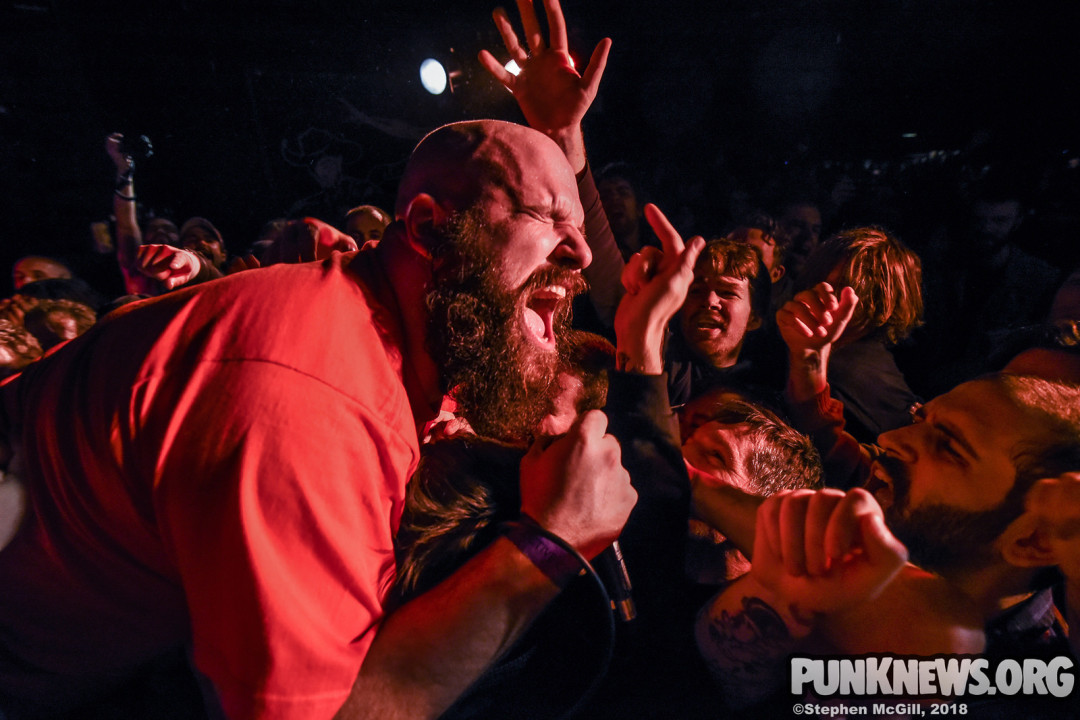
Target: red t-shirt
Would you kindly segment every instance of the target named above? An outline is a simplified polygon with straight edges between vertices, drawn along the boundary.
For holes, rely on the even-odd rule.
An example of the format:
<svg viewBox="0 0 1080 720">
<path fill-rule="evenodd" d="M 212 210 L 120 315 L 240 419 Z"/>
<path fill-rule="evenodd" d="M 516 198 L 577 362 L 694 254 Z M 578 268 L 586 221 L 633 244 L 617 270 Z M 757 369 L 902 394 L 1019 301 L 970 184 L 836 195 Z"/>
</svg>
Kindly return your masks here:
<svg viewBox="0 0 1080 720">
<path fill-rule="evenodd" d="M 345 699 L 382 615 L 381 599 L 395 571 L 392 548 L 407 481 L 418 459 L 416 427 L 402 379 L 398 320 L 377 302 L 358 274 L 371 256 L 336 255 L 321 263 L 276 266 L 236 275 L 124 308 L 2 388 L 1 434 L 22 441 L 21 475 L 28 489 L 29 509 L 22 527 L 0 560 L 0 696 L 64 703 L 124 679 L 143 662 L 190 641 L 197 667 L 211 679 L 230 718 L 330 718 Z"/>
</svg>

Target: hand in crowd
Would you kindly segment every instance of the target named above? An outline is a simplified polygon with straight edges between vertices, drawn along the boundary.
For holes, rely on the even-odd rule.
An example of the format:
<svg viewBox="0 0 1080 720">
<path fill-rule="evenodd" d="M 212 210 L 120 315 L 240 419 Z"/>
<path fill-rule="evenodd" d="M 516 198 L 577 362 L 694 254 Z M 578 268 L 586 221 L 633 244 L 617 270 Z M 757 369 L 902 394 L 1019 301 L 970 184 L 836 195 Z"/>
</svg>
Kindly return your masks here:
<svg viewBox="0 0 1080 720">
<path fill-rule="evenodd" d="M 186 284 L 197 276 L 201 268 L 202 261 L 194 252 L 162 244 L 141 245 L 137 250 L 136 269 L 145 276 L 157 281 L 168 291 Z"/>
<path fill-rule="evenodd" d="M 794 614 L 827 613 L 836 612 L 876 597 L 907 562 L 907 549 L 885 526 L 882 510 L 874 498 L 861 488 L 846 493 L 832 488 L 818 491 L 801 490 L 779 493 L 766 500 L 759 509 L 757 515 L 751 576 L 779 597 Z"/>
<path fill-rule="evenodd" d="M 1080 585 L 1080 473 L 1068 473 L 1056 478 L 1045 479 L 1035 484 L 1029 492 L 1026 499 L 1027 509 L 1035 515 L 1047 533 L 1052 552 L 1058 566 L 1070 583 Z"/>
<path fill-rule="evenodd" d="M 25 314 L 31 310 L 37 304 L 37 300 L 20 294 L 16 294 L 9 298 L 0 300 L 0 319 L 5 319 L 17 326 L 24 327 L 24 322 Z"/>
<path fill-rule="evenodd" d="M 636 370 L 649 374 L 660 374 L 663 370 L 661 352 L 664 333 L 669 322 L 685 301 L 688 289 L 693 280 L 694 265 L 705 244 L 704 239 L 697 235 L 686 244 L 661 211 L 655 205 L 649 204 L 645 206 L 645 216 L 662 244 L 663 250 L 648 246 L 632 257 L 623 270 L 621 280 L 626 291 L 616 311 L 614 321 L 619 353 Z"/>
<path fill-rule="evenodd" d="M 588 411 L 577 420 L 568 433 L 553 441 L 539 440 L 532 445 L 521 464 L 521 510 L 545 528 L 568 542 L 587 558 L 593 557 L 617 539 L 637 499 L 637 494 L 631 485 L 629 475 L 621 463 L 621 450 L 617 440 L 607 432 L 607 417 L 602 411 Z"/>
<path fill-rule="evenodd" d="M 487 50 L 481 50 L 479 60 L 493 76 L 512 92 L 530 127 L 554 137 L 567 132 L 577 132 L 582 119 L 593 102 L 608 59 L 612 41 L 606 38 L 597 45 L 584 72 L 579 74 L 570 56 L 565 21 L 558 0 L 544 0 L 550 34 L 549 43 L 545 43 L 532 0 L 517 0 L 528 50 L 522 46 L 505 10 L 499 7 L 492 14 L 510 57 L 521 69 L 517 76 L 513 75 Z"/>
<path fill-rule="evenodd" d="M 239 255 L 232 258 L 229 262 L 226 269 L 226 274 L 231 274 L 247 270 L 258 269 L 262 266 L 259 260 L 253 255 Z"/>
<path fill-rule="evenodd" d="M 845 286 L 838 295 L 829 283 L 824 282 L 798 293 L 777 312 L 777 323 L 779 331 L 792 354 L 818 351 L 840 338 L 852 318 L 858 299 L 853 289 Z"/>
<path fill-rule="evenodd" d="M 778 311 L 776 317 L 778 329 L 789 349 L 789 372 L 787 392 L 789 401 L 797 403 L 809 400 L 824 390 L 828 383 L 827 372 L 828 360 L 832 345 L 842 336 L 853 316 L 858 299 L 851 287 L 844 287 L 838 295 L 828 283 L 822 282 L 812 288 L 798 293 Z"/>
<path fill-rule="evenodd" d="M 475 435 L 476 433 L 466 419 L 446 410 L 441 410 L 438 416 L 427 424 L 421 442 L 425 444 L 451 439 L 460 435 Z"/>
<path fill-rule="evenodd" d="M 120 176 L 125 174 L 132 168 L 132 160 L 130 156 L 124 153 L 122 149 L 123 135 L 120 133 L 112 133 L 106 139 L 106 151 L 116 167 L 117 172 Z"/>
<path fill-rule="evenodd" d="M 263 254 L 263 265 L 270 265 L 280 263 L 300 263 L 323 259 L 330 256 L 333 251 L 347 252 L 357 250 L 358 246 L 353 238 L 322 221 L 309 217 L 288 223 L 272 244 Z"/>
</svg>

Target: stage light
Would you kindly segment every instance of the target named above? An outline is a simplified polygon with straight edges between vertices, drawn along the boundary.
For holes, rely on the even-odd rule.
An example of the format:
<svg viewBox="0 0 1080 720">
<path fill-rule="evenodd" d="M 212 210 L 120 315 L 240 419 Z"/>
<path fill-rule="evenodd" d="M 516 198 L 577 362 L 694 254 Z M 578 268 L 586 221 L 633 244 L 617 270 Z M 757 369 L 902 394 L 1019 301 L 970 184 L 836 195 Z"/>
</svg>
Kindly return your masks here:
<svg viewBox="0 0 1080 720">
<path fill-rule="evenodd" d="M 520 74 L 521 70 L 520 66 L 516 62 L 515 60 L 511 59 L 504 66 L 507 71 L 516 77 Z"/>
<path fill-rule="evenodd" d="M 420 76 L 423 87 L 430 93 L 434 95 L 442 94 L 446 89 L 448 82 L 448 75 L 442 64 L 438 61 L 432 58 L 428 58 L 421 63 L 420 70 Z"/>
</svg>

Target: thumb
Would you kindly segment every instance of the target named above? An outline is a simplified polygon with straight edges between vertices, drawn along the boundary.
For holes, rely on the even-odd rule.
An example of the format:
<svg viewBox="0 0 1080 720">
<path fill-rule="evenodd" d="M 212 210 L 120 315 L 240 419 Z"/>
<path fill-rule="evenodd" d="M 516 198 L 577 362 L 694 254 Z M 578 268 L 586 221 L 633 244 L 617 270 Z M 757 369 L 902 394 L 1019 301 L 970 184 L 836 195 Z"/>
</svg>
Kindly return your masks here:
<svg viewBox="0 0 1080 720">
<path fill-rule="evenodd" d="M 611 38 L 603 38 L 594 50 L 589 62 L 582 77 L 582 82 L 588 94 L 595 95 L 597 91 L 607 63 L 612 43 Z"/>
<path fill-rule="evenodd" d="M 888 530 L 880 513 L 872 512 L 861 516 L 860 523 L 863 545 L 867 559 L 872 566 L 884 568 L 888 566 L 893 574 L 907 562 L 908 556 L 907 548 Z"/>
<path fill-rule="evenodd" d="M 853 315 L 859 299 L 858 297 L 850 286 L 846 286 L 842 290 L 840 294 L 838 307 L 835 314 L 839 321 L 846 325 L 851 319 Z"/>
</svg>

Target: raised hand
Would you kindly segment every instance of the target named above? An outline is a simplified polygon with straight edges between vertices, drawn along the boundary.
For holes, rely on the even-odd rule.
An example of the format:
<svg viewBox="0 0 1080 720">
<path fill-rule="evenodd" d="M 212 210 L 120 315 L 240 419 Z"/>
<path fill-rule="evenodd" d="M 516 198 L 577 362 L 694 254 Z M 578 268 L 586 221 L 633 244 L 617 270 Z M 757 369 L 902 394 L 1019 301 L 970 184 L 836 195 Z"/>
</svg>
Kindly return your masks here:
<svg viewBox="0 0 1080 720">
<path fill-rule="evenodd" d="M 860 488 L 845 493 L 830 488 L 818 491 L 802 490 L 780 493 L 770 498 L 758 509 L 751 574 L 758 583 L 773 592 L 797 615 L 836 612 L 876 598 L 907 562 L 907 549 L 886 528 L 880 506 L 870 494 Z"/>
<path fill-rule="evenodd" d="M 263 266 L 281 263 L 300 263 L 323 259 L 330 256 L 334 251 L 347 252 L 358 250 L 354 239 L 323 221 L 309 217 L 289 222 L 275 239 L 272 245 L 263 252 L 262 259 Z"/>
<path fill-rule="evenodd" d="M 792 354 L 803 350 L 816 351 L 840 338 L 852 318 L 858 299 L 851 287 L 844 287 L 838 295 L 829 283 L 823 282 L 810 289 L 798 293 L 777 312 L 777 325 Z"/>
<path fill-rule="evenodd" d="M 567 541 L 587 558 L 592 558 L 618 537 L 637 499 L 637 494 L 631 485 L 629 475 L 621 463 L 621 450 L 617 440 L 607 433 L 607 418 L 602 411 L 590 411 L 581 416 L 568 433 L 553 442 L 536 441 L 521 462 L 521 510 L 546 529 Z"/>
<path fill-rule="evenodd" d="M 584 72 L 579 74 L 574 67 L 569 53 L 565 21 L 558 0 L 544 0 L 550 34 L 549 42 L 545 43 L 532 0 L 517 0 L 527 47 L 522 46 L 505 10 L 500 7 L 494 11 L 493 16 L 508 53 L 521 69 L 517 76 L 512 74 L 487 50 L 480 51 L 479 60 L 494 77 L 512 92 L 530 126 L 556 140 L 564 150 L 576 173 L 585 165 L 584 147 L 580 132 L 580 123 L 595 98 L 611 47 L 611 40 L 606 38 L 597 45 Z"/>
<path fill-rule="evenodd" d="M 779 310 L 776 316 L 778 329 L 789 349 L 789 375 L 787 392 L 790 401 L 803 403 L 824 390 L 827 384 L 827 367 L 832 345 L 842 336 L 853 316 L 858 299 L 851 287 L 845 287 L 838 296 L 830 284 L 823 282 L 810 289 L 798 293 Z"/>
<path fill-rule="evenodd" d="M 138 247 L 136 258 L 136 269 L 145 276 L 157 281 L 168 291 L 188 283 L 198 275 L 202 261 L 195 253 L 168 245 L 158 244 L 150 244 Z"/>
<path fill-rule="evenodd" d="M 630 258 L 622 273 L 622 281 L 626 292 L 617 308 L 614 320 L 620 363 L 627 363 L 630 368 L 649 374 L 659 374 L 663 369 L 660 352 L 665 328 L 685 300 L 688 289 L 693 280 L 694 265 L 705 244 L 704 239 L 698 236 L 685 243 L 661 211 L 655 205 L 649 204 L 644 207 L 646 219 L 662 243 L 662 251 L 649 246 Z"/>
<path fill-rule="evenodd" d="M 236 256 L 229 262 L 226 268 L 226 274 L 233 274 L 239 272 L 261 268 L 262 265 L 258 258 L 253 255 L 249 254 L 248 255 Z"/>
<path fill-rule="evenodd" d="M 123 135 L 120 133 L 112 133 L 106 139 L 106 151 L 114 163 L 118 174 L 122 176 L 126 174 L 132 169 L 133 163 L 131 156 L 123 153 L 122 149 Z"/>
<path fill-rule="evenodd" d="M 12 297 L 0 300 L 0 318 L 5 319 L 17 326 L 23 326 L 26 313 L 35 307 L 38 303 L 37 299 L 19 294 L 12 295 Z"/>
</svg>

